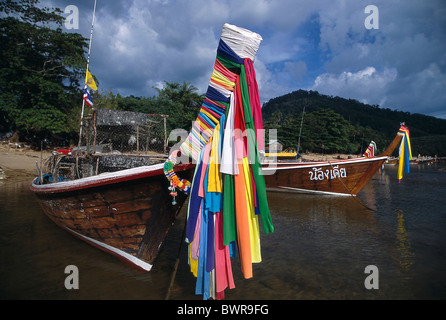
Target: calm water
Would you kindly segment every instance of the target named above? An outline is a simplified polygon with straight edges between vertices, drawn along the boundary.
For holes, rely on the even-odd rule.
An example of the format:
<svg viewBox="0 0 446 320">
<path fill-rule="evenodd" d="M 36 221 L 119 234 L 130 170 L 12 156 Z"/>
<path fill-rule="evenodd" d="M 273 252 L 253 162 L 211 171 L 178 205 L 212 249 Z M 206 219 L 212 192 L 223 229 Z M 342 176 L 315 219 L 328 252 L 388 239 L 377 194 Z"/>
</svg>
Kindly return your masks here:
<svg viewBox="0 0 446 320">
<path fill-rule="evenodd" d="M 254 279 L 242 280 L 239 260 L 232 260 L 236 289 L 226 291 L 226 300 L 262 299 L 446 299 L 446 166 L 437 164 L 432 166 L 412 166 L 410 174 L 405 176 L 401 184 L 396 183 L 396 167 L 386 167 L 382 173 L 378 173 L 356 198 L 280 193 L 269 193 L 269 202 L 276 232 L 269 235 L 262 234 L 262 263 L 254 265 Z M 185 209 L 174 226 L 151 272 L 144 273 L 80 241 L 57 227 L 44 215 L 25 182 L 0 182 L 0 299 L 164 299 L 176 260 L 184 222 Z M 185 244 L 180 255 L 181 260 L 170 299 L 202 299 L 194 294 L 195 280 L 188 270 Z M 76 265 L 80 271 L 79 290 L 67 290 L 64 286 L 65 276 L 64 270 L 67 265 Z M 367 276 L 364 272 L 367 265 L 375 265 L 379 271 L 379 290 L 367 290 L 363 284 Z"/>
</svg>

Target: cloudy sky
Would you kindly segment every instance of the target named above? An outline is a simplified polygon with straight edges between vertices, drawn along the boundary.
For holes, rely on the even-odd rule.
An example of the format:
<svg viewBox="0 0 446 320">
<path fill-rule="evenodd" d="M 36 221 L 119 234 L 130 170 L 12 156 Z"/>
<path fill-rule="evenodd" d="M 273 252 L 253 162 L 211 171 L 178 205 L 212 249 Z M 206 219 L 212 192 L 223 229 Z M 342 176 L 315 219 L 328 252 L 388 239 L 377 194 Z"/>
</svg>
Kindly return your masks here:
<svg viewBox="0 0 446 320">
<path fill-rule="evenodd" d="M 249 29 L 264 37 L 255 61 L 257 77 L 262 102 L 299 89 L 316 90 L 324 94 L 354 99 L 381 107 L 446 118 L 446 0 L 340 0 L 336 1 L 302 0 L 98 0 L 92 46 L 90 70 L 99 80 L 101 89 L 124 95 L 151 96 L 156 94 L 154 88 L 164 81 L 189 82 L 198 88 L 200 94 L 205 92 L 210 78 L 222 27 L 225 22 Z M 94 0 L 41 0 L 44 5 L 64 9 L 69 5 L 75 5 L 79 11 L 79 29 L 73 30 L 89 37 Z M 373 5 L 379 10 L 365 12 L 367 5 Z M 378 19 L 371 20 L 371 13 Z"/>
</svg>

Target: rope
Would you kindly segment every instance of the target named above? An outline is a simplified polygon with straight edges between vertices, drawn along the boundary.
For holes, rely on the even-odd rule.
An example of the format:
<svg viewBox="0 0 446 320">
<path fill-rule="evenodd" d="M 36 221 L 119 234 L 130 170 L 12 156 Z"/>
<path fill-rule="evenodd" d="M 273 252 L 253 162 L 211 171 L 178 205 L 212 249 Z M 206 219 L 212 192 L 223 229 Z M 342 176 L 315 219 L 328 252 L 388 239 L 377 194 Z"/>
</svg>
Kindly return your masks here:
<svg viewBox="0 0 446 320">
<path fill-rule="evenodd" d="M 176 275 L 178 268 L 180 259 L 180 255 L 182 250 L 183 243 L 184 241 L 187 224 L 185 220 L 185 225 L 183 229 L 183 232 L 181 237 L 180 244 L 176 260 L 173 272 L 171 278 L 167 293 L 166 292 L 165 300 L 169 300 L 170 294 L 175 281 Z"/>
<path fill-rule="evenodd" d="M 341 179 L 339 175 L 337 175 L 337 177 L 338 179 L 351 196 L 362 205 L 369 210 L 373 211 L 373 209 L 372 209 L 364 203 L 356 196 L 351 193 L 351 191 L 344 183 Z M 328 162 L 333 170 L 334 170 L 334 168 L 331 162 L 329 160 Z"/>
</svg>

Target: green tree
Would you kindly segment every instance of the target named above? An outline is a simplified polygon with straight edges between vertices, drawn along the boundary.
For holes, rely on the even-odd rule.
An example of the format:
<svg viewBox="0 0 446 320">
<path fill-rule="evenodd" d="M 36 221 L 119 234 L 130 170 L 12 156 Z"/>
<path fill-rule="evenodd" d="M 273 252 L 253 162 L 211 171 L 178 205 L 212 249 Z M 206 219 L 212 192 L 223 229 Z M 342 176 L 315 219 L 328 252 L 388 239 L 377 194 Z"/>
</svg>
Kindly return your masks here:
<svg viewBox="0 0 446 320">
<path fill-rule="evenodd" d="M 95 109 L 108 109 L 115 110 L 119 109 L 119 101 L 120 95 L 115 96 L 110 89 L 109 91 L 100 90 L 96 92 L 95 92 L 93 96 Z"/>
<path fill-rule="evenodd" d="M 350 141 L 350 138 L 352 130 L 352 126 L 339 114 L 330 109 L 322 109 L 309 113 L 306 117 L 305 136 L 303 139 L 303 146 L 305 146 L 305 138 L 310 137 L 311 147 L 314 151 L 322 151 L 328 153 L 340 152 L 343 153 L 349 153 L 353 152 L 353 147 Z M 309 132 L 311 127 L 311 135 L 308 135 Z"/>
<path fill-rule="evenodd" d="M 0 40 L 1 44 L 0 49 L 0 130 L 15 130 L 22 140 L 34 142 L 39 145 L 39 140 L 57 135 L 73 133 L 76 128 L 67 127 L 68 119 L 67 115 L 80 103 L 82 92 L 78 82 L 83 77 L 86 61 L 84 56 L 87 40 L 79 34 L 62 32 L 62 26 L 64 18 L 60 9 L 41 8 L 37 6 L 39 0 L 21 0 L 17 1 L 7 0 L 0 3 Z"/>
<path fill-rule="evenodd" d="M 303 121 L 301 137 L 301 152 L 309 151 L 316 152 L 333 153 L 337 152 L 344 153 L 355 153 L 360 144 L 352 142 L 353 130 L 354 128 L 339 114 L 330 109 L 323 108 L 316 111 L 305 114 Z M 283 115 L 280 110 L 275 110 L 269 120 L 264 122 L 265 129 L 277 129 L 277 139 L 284 144 L 284 147 L 293 147 L 297 148 L 299 137 L 300 128 L 302 120 L 302 114 L 295 116 L 293 114 Z"/>
<path fill-rule="evenodd" d="M 204 96 L 196 93 L 198 89 L 190 83 L 185 81 L 181 84 L 173 82 L 164 81 L 165 85 L 162 89 L 156 88 L 158 95 L 158 102 L 159 104 L 169 117 L 168 122 L 170 129 L 181 128 L 188 130 L 190 130 L 192 122 L 197 119 L 196 118 L 202 103 Z"/>
<path fill-rule="evenodd" d="M 164 81 L 165 85 L 161 88 L 155 88 L 158 93 L 158 96 L 148 97 L 136 97 L 132 95 L 124 97 L 119 94 L 115 95 L 111 92 L 106 92 L 100 91 L 94 93 L 95 108 L 112 109 L 153 114 L 159 114 L 168 115 L 167 124 L 167 131 L 169 132 L 174 129 L 179 128 L 190 130 L 192 123 L 196 118 L 205 95 L 196 94 L 197 88 L 187 82 L 180 83 Z"/>
</svg>

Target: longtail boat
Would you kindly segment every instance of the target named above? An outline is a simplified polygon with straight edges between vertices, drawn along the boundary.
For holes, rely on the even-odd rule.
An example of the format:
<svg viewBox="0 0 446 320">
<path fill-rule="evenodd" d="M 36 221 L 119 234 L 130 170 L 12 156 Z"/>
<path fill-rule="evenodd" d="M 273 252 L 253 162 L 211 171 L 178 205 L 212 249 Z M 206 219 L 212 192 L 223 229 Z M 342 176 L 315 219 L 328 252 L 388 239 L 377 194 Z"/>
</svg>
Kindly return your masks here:
<svg viewBox="0 0 446 320">
<path fill-rule="evenodd" d="M 163 163 L 155 165 L 146 166 L 105 173 L 79 179 L 45 184 L 39 184 L 39 177 L 33 181 L 30 188 L 36 196 L 41 207 L 46 215 L 59 226 L 77 237 L 98 248 L 114 255 L 146 271 L 150 271 L 157 255 L 186 198 L 185 194 L 179 193 L 174 205 L 168 191 L 168 182 L 163 172 Z M 175 170 L 178 174 L 188 178 L 192 176 L 194 165 L 176 165 Z"/>
<path fill-rule="evenodd" d="M 166 172 L 166 116 L 160 115 L 164 122 L 164 136 L 153 131 L 154 124 L 163 121 L 154 121 L 146 114 L 113 110 L 93 110 L 91 116 L 84 117 L 85 104 L 93 108 L 93 102 L 88 90 L 98 90 L 94 80 L 89 70 L 90 52 L 96 7 L 95 0 L 93 12 L 87 61 L 83 100 L 80 121 L 79 143 L 76 151 L 62 150 L 61 154 L 55 153 L 43 162 L 36 164 L 38 175 L 31 183 L 30 189 L 36 196 L 45 214 L 60 227 L 97 248 L 112 254 L 146 271 L 150 270 L 167 234 L 187 197 L 188 184 L 182 184 L 184 193 L 177 193 L 171 182 L 165 178 L 168 173 L 177 172 L 180 176 L 191 179 L 195 164 L 170 165 Z M 163 150 L 149 154 L 148 150 L 149 142 L 155 142 L 160 140 L 164 142 Z M 142 142 L 146 147 L 145 154 L 126 152 L 136 142 L 137 150 Z M 145 130 L 145 142 L 141 138 L 141 129 Z M 99 128 L 103 128 L 102 135 L 98 134 Z"/>
<path fill-rule="evenodd" d="M 71 154 L 54 155 L 46 161 L 46 169 L 38 168 L 38 175 L 31 184 L 31 188 L 47 216 L 64 229 L 102 250 L 118 256 L 145 270 L 150 269 L 181 207 L 190 193 L 185 232 L 185 240 L 189 245 L 189 255 L 188 260 L 192 274 L 197 278 L 195 294 L 202 294 L 204 299 L 223 299 L 225 288 L 235 288 L 230 258 L 236 257 L 240 260 L 243 276 L 250 279 L 253 275 L 252 264 L 261 262 L 259 218 L 265 234 L 274 231 L 268 206 L 265 186 L 258 155 L 258 145 L 264 143 L 257 141 L 253 130 L 263 130 L 260 101 L 254 67 L 254 58 L 262 40 L 261 36 L 248 30 L 229 24 L 224 24 L 212 75 L 206 95 L 190 133 L 177 149 L 173 147 L 168 157 L 136 154 L 112 153 L 98 153 L 97 145 L 103 143 L 102 150 L 115 148 L 113 140 L 126 135 L 129 144 L 141 141 L 139 127 L 135 131 L 137 136 L 120 133 L 108 138 L 98 138 L 98 121 L 110 129 L 114 123 L 106 116 L 107 112 L 93 113 L 91 125 L 86 122 L 87 142 L 92 140 L 93 152 L 90 145 L 80 146 Z M 147 120 L 143 116 L 121 111 L 117 123 L 129 128 L 132 124 L 147 126 Z M 256 157 L 254 162 L 247 162 L 247 150 Z M 247 138 L 241 134 L 248 130 Z M 148 136 L 144 141 L 149 142 Z"/>
<path fill-rule="evenodd" d="M 303 162 L 271 162 L 263 163 L 262 168 L 264 174 L 266 187 L 270 190 L 276 190 L 292 192 L 301 192 L 316 193 L 338 195 L 351 195 L 356 196 L 388 159 L 392 154 L 398 145 L 407 140 L 403 133 L 408 132 L 407 126 L 402 125 L 398 133 L 385 151 L 381 154 L 377 156 L 366 156 L 342 160 Z"/>
</svg>

